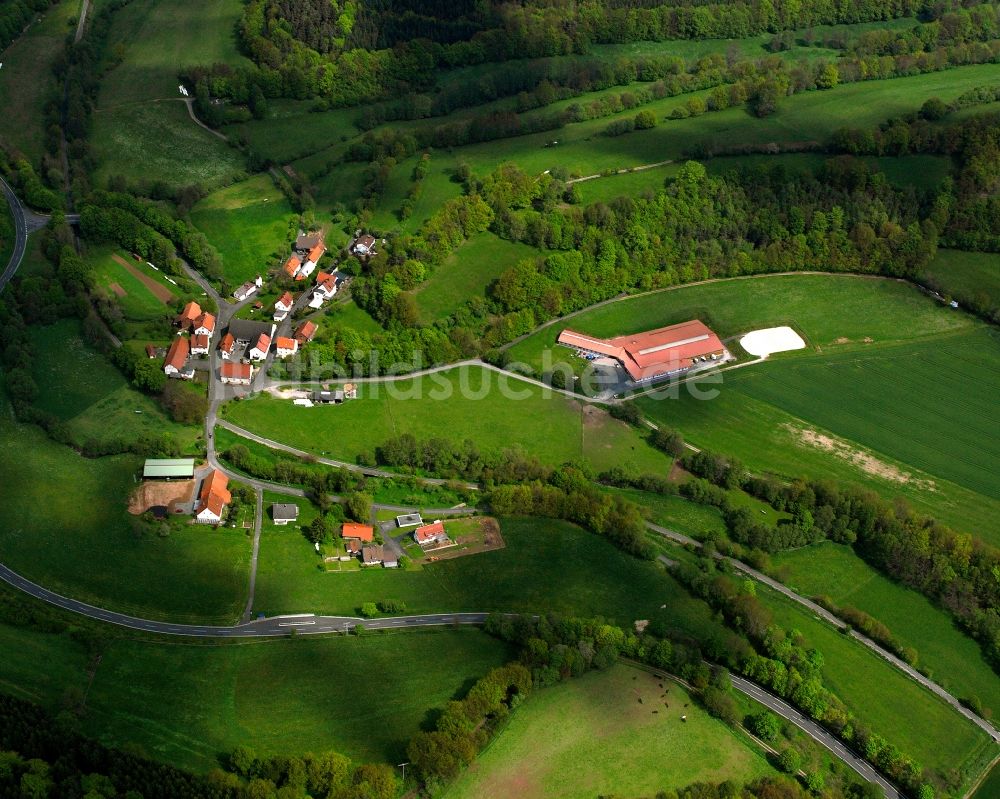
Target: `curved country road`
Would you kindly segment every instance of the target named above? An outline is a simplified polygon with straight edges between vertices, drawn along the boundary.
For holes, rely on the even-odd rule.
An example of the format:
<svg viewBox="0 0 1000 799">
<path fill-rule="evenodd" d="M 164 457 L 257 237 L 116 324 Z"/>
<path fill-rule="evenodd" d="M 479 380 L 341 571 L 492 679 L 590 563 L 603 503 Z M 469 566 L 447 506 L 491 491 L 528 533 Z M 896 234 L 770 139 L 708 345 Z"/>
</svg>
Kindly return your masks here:
<svg viewBox="0 0 1000 799">
<path fill-rule="evenodd" d="M 402 616 L 371 619 L 343 616 L 326 616 L 311 614 L 286 615 L 246 622 L 233 626 L 190 625 L 143 619 L 104 609 L 60 595 L 33 583 L 0 563 L 0 579 L 34 597 L 60 608 L 86 616 L 92 619 L 142 632 L 202 638 L 257 638 L 286 637 L 292 635 L 347 633 L 360 624 L 366 629 L 405 629 L 450 625 L 482 625 L 490 614 L 483 612 L 467 612 Z M 902 799 L 900 792 L 871 766 L 826 730 L 759 686 L 736 675 L 730 675 L 733 687 L 798 727 L 853 769 L 865 779 L 880 786 L 888 799 Z"/>
<path fill-rule="evenodd" d="M 947 703 L 957 712 L 987 733 L 994 742 L 1000 743 L 1000 732 L 991 724 L 960 703 L 958 699 L 937 683 L 925 676 L 874 641 L 852 629 L 837 616 L 811 600 L 798 594 L 778 581 L 734 558 L 715 553 L 716 559 L 725 561 L 738 570 L 804 607 L 816 616 L 840 630 L 846 631 L 851 637 Z M 647 528 L 680 545 L 701 548 L 702 544 L 694 539 L 659 525 L 647 522 Z"/>
<path fill-rule="evenodd" d="M 0 292 L 17 271 L 25 252 L 27 240 L 27 226 L 22 205 L 11 188 L 1 176 L 0 185 L 10 208 L 14 223 L 15 237 L 14 248 L 8 263 L 0 277 Z"/>
</svg>

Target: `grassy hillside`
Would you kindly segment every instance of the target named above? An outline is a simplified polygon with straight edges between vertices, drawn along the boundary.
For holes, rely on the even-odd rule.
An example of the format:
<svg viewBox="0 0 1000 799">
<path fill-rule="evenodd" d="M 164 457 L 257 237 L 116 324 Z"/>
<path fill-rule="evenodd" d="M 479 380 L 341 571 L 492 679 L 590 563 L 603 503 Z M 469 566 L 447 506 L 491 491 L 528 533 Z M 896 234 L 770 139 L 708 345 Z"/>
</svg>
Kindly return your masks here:
<svg viewBox="0 0 1000 799">
<path fill-rule="evenodd" d="M 161 181 L 174 187 L 197 183 L 208 187 L 230 182 L 242 173 L 245 159 L 218 138 L 192 122 L 178 92 L 178 70 L 184 66 L 219 63 L 238 65 L 249 63 L 237 50 L 236 26 L 243 9 L 239 0 L 180 1 L 148 0 L 128 5 L 115 14 L 109 39 L 124 46 L 124 58 L 103 80 L 95 114 L 91 140 L 99 164 L 95 174 L 99 183 L 116 174 L 134 181 Z"/>
<path fill-rule="evenodd" d="M 359 453 L 370 452 L 387 439 L 409 431 L 419 439 L 443 437 L 458 443 L 470 438 L 479 448 L 496 451 L 517 445 L 546 463 L 557 465 L 569 460 L 584 460 L 600 471 L 614 465 L 633 465 L 642 471 L 664 472 L 670 459 L 650 445 L 636 429 L 612 418 L 603 410 L 550 391 L 477 367 L 463 367 L 425 377 L 386 383 L 360 384 L 358 398 L 342 405 L 304 408 L 266 396 L 225 406 L 225 418 L 262 436 L 308 451 L 354 461 Z"/>
<path fill-rule="evenodd" d="M 408 740 L 431 714 L 488 670 L 511 657 L 504 644 L 475 629 L 439 630 L 358 638 L 303 638 L 229 644 L 209 644 L 122 637 L 106 643 L 88 691 L 90 665 L 84 647 L 68 637 L 0 625 L 0 643 L 6 652 L 18 651 L 18 657 L 0 661 L 0 687 L 58 712 L 66 692 L 87 690 L 87 710 L 80 723 L 82 731 L 111 746 L 127 746 L 149 757 L 200 772 L 207 772 L 238 745 L 248 745 L 260 754 L 295 754 L 335 749 L 359 761 L 402 762 Z"/>
<path fill-rule="evenodd" d="M 933 679 L 961 698 L 977 697 L 995 716 L 1000 709 L 1000 679 L 985 660 L 978 645 L 956 628 L 949 616 L 921 595 L 884 577 L 855 555 L 849 548 L 830 542 L 772 556 L 773 565 L 779 569 L 783 583 L 805 596 L 827 595 L 838 605 L 850 605 L 865 611 L 885 624 L 902 644 L 916 649 L 919 656 L 917 665 L 930 673 Z"/>
<path fill-rule="evenodd" d="M 479 234 L 458 247 L 431 275 L 417 290 L 416 296 L 421 315 L 429 320 L 447 317 L 472 297 L 484 296 L 489 285 L 504 271 L 524 259 L 538 257 L 538 252 L 528 245 L 506 241 L 488 232 Z"/>
<path fill-rule="evenodd" d="M 0 107 L 5 111 L 0 117 L 0 141 L 20 151 L 35 165 L 39 163 L 44 151 L 45 137 L 43 108 L 46 102 L 57 93 L 52 68 L 62 49 L 67 35 L 74 30 L 81 5 L 80 0 L 61 0 L 44 14 L 40 22 L 30 25 L 25 33 L 0 54 L 3 67 L 0 71 Z"/>
<path fill-rule="evenodd" d="M 904 495 L 916 509 L 994 543 L 1000 541 L 995 466 L 1000 446 L 989 411 L 1000 374 L 1000 345 L 992 332 L 982 329 L 935 340 L 860 351 L 781 359 L 724 374 L 717 398 L 700 402 L 683 391 L 677 402 L 642 398 L 638 405 L 654 420 L 682 429 L 693 443 L 741 457 L 750 468 L 787 476 L 830 477 L 868 485 L 888 496 Z"/>
<path fill-rule="evenodd" d="M 727 780 L 742 783 L 775 772 L 765 759 L 722 723 L 694 704 L 684 688 L 622 664 L 604 672 L 594 672 L 533 694 L 515 713 L 502 733 L 444 795 L 449 799 L 470 799 L 487 796 L 496 799 L 563 799 L 610 794 L 634 796 L 645 795 L 702 781 L 715 783 Z"/>
<path fill-rule="evenodd" d="M 55 444 L 37 429 L 18 425 L 10 419 L 9 408 L 4 408 L 0 431 L 0 480 L 16 501 L 0 505 L 0 562 L 53 590 L 99 606 L 152 618 L 191 622 L 232 622 L 243 608 L 247 588 L 250 542 L 243 529 L 222 528 L 216 531 L 195 525 L 173 524 L 168 537 L 136 533 L 125 507 L 141 462 L 133 456 L 85 460 L 67 447 Z"/>
<path fill-rule="evenodd" d="M 988 300 L 984 305 L 991 303 L 994 307 L 1000 305 L 1000 254 L 972 252 L 947 249 L 941 249 L 924 271 L 922 277 L 936 285 L 941 291 L 958 296 L 973 298 L 984 295 Z"/>
<path fill-rule="evenodd" d="M 287 198 L 275 187 L 270 175 L 262 174 L 215 192 L 201 201 L 192 209 L 191 218 L 195 225 L 219 251 L 223 259 L 224 276 L 229 284 L 235 286 L 274 267 L 291 253 L 290 225 L 295 216 Z"/>
<path fill-rule="evenodd" d="M 81 445 L 91 439 L 102 441 L 119 437 L 127 440 L 143 434 L 154 435 L 169 434 L 185 451 L 194 452 L 201 434 L 198 426 L 178 424 L 169 418 L 155 399 L 132 388 L 118 370 L 84 341 L 79 323 L 75 320 L 63 320 L 55 324 L 34 329 L 35 360 L 33 366 L 33 375 L 41 390 L 35 405 L 65 421 L 75 441 Z"/>
<path fill-rule="evenodd" d="M 388 598 L 403 599 L 410 613 L 488 610 L 536 613 L 542 608 L 565 615 L 602 616 L 628 627 L 636 619 L 646 619 L 697 638 L 727 637 L 704 603 L 694 599 L 657 565 L 628 556 L 600 537 L 568 523 L 544 519 L 512 518 L 500 520 L 505 549 L 425 565 L 411 570 L 370 570 L 336 573 L 321 572 L 311 543 L 294 527 L 278 528 L 262 538 L 255 607 L 266 614 L 305 612 L 354 615 L 363 602 Z"/>
</svg>

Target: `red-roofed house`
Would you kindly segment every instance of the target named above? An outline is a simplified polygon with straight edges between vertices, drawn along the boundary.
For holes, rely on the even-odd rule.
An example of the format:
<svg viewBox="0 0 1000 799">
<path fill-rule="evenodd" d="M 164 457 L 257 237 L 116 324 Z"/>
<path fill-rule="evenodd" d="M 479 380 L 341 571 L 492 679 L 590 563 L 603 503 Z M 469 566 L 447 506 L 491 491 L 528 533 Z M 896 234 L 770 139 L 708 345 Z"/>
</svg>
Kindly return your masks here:
<svg viewBox="0 0 1000 799">
<path fill-rule="evenodd" d="M 204 335 L 210 338 L 214 335 L 216 324 L 216 317 L 210 313 L 203 312 L 195 322 L 193 332 L 197 335 Z"/>
<path fill-rule="evenodd" d="M 274 322 L 280 322 L 284 320 L 293 307 L 294 302 L 292 294 L 286 290 L 278 299 L 275 304 L 273 318 Z"/>
<path fill-rule="evenodd" d="M 203 482 L 199 498 L 199 503 L 195 509 L 195 518 L 198 523 L 209 524 L 217 524 L 221 522 L 225 507 L 231 500 L 231 494 L 227 489 L 228 477 L 220 471 L 215 468 Z"/>
<path fill-rule="evenodd" d="M 297 339 L 285 337 L 275 337 L 275 344 L 276 354 L 278 358 L 284 358 L 295 354 L 298 349 L 298 344 Z"/>
<path fill-rule="evenodd" d="M 253 372 L 252 364 L 229 360 L 225 362 L 221 365 L 220 374 L 221 382 L 225 384 L 242 385 L 248 385 L 251 383 Z"/>
<path fill-rule="evenodd" d="M 148 344 L 144 347 L 148 358 L 152 359 L 156 357 L 156 347 L 152 344 Z"/>
<path fill-rule="evenodd" d="M 165 374 L 170 375 L 179 373 L 184 367 L 188 359 L 190 352 L 190 346 L 187 338 L 182 336 L 177 336 L 174 339 L 167 353 L 164 364 L 164 370 Z"/>
<path fill-rule="evenodd" d="M 374 529 L 372 526 L 351 522 L 347 522 L 342 525 L 341 536 L 345 539 L 357 539 L 364 542 L 372 542 L 374 539 Z"/>
<path fill-rule="evenodd" d="M 443 522 L 438 520 L 434 522 L 417 528 L 414 532 L 414 539 L 420 546 L 424 547 L 433 544 L 437 544 L 444 543 L 449 541 Z"/>
<path fill-rule="evenodd" d="M 282 268 L 286 275 L 293 278 L 297 277 L 301 270 L 301 261 L 296 255 L 291 255 Z"/>
<path fill-rule="evenodd" d="M 314 322 L 306 320 L 302 322 L 294 332 L 294 338 L 299 342 L 300 346 L 305 344 L 312 340 L 315 335 L 317 330 L 317 326 Z"/>
<path fill-rule="evenodd" d="M 211 340 L 209 335 L 197 335 L 197 334 L 192 337 L 190 347 L 190 353 L 193 355 L 206 355 L 209 353 L 211 345 Z"/>
<path fill-rule="evenodd" d="M 261 333 L 253 347 L 248 351 L 248 357 L 252 360 L 264 360 L 267 356 L 271 342 L 271 338 L 266 334 Z"/>
<path fill-rule="evenodd" d="M 222 359 L 228 359 L 232 357 L 236 347 L 236 342 L 232 333 L 227 332 L 220 342 L 219 348 Z"/>
<path fill-rule="evenodd" d="M 646 332 L 609 339 L 601 339 L 565 329 L 558 336 L 558 343 L 571 347 L 592 355 L 605 356 L 617 360 L 633 382 L 642 383 L 673 376 L 689 371 L 699 363 L 718 362 L 726 358 L 725 348 L 716 334 L 699 320 L 687 322 Z"/>
<path fill-rule="evenodd" d="M 190 300 L 184 307 L 182 311 L 176 319 L 176 324 L 183 329 L 186 330 L 193 327 L 197 320 L 203 315 L 203 311 L 198 303 Z"/>
<path fill-rule="evenodd" d="M 308 277 L 315 269 L 321 257 L 325 254 L 326 250 L 325 244 L 320 240 L 315 246 L 310 249 L 305 261 L 302 266 L 300 276 L 303 278 Z"/>
<path fill-rule="evenodd" d="M 329 273 L 322 271 L 317 274 L 317 280 L 315 289 L 315 293 L 322 294 L 325 300 L 335 295 L 337 290 L 337 277 L 336 273 Z"/>
</svg>

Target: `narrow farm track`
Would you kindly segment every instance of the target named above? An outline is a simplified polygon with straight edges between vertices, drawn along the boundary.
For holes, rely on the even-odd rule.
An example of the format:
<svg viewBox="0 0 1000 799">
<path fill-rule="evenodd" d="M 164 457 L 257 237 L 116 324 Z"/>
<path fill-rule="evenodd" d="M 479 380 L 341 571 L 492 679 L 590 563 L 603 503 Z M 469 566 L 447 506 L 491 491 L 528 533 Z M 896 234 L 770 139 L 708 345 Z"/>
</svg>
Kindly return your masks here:
<svg viewBox="0 0 1000 799">
<path fill-rule="evenodd" d="M 736 569 L 804 607 L 816 616 L 840 630 L 846 630 L 851 637 L 947 703 L 961 715 L 988 734 L 994 742 L 1000 743 L 1000 732 L 988 722 L 961 704 L 958 699 L 940 685 L 925 676 L 871 639 L 850 628 L 844 621 L 818 604 L 796 593 L 783 584 L 741 561 L 718 553 L 713 553 L 716 559 L 724 561 Z M 659 525 L 647 522 L 647 528 L 675 543 L 700 549 L 703 545 L 694 539 Z"/>
</svg>

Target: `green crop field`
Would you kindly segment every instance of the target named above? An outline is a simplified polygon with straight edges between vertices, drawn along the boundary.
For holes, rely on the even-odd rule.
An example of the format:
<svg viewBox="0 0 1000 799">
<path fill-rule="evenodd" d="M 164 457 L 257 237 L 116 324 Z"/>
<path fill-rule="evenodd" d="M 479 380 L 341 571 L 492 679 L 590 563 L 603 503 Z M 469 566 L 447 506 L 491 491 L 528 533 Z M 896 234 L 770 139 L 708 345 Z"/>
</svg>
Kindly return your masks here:
<svg viewBox="0 0 1000 799">
<path fill-rule="evenodd" d="M 357 135 L 359 130 L 353 124 L 359 113 L 357 109 L 339 109 L 322 112 L 311 111 L 312 101 L 277 99 L 268 102 L 268 112 L 265 119 L 225 126 L 224 131 L 229 136 L 245 138 L 256 152 L 279 163 L 287 163 L 327 148 L 341 149 L 342 142 Z"/>
<path fill-rule="evenodd" d="M 255 609 L 268 614 L 307 612 L 354 616 L 362 603 L 386 598 L 404 600 L 409 613 L 491 610 L 535 613 L 542 609 L 566 615 L 590 616 L 601 615 L 628 627 L 636 619 L 645 619 L 699 639 L 729 637 L 703 602 L 694 599 L 657 565 L 628 556 L 600 537 L 566 522 L 529 518 L 506 518 L 499 520 L 506 548 L 404 570 L 379 569 L 334 573 L 321 572 L 312 544 L 295 527 L 275 528 L 262 537 Z"/>
<path fill-rule="evenodd" d="M 41 22 L 32 25 L 0 55 L 3 67 L 0 77 L 0 106 L 3 110 L 0 120 L 0 141 L 17 149 L 37 166 L 44 152 L 45 136 L 44 126 L 45 117 L 41 110 L 48 99 L 57 93 L 52 67 L 62 50 L 66 35 L 74 28 L 81 4 L 80 0 L 62 0 L 44 14 Z"/>
<path fill-rule="evenodd" d="M 129 456 L 85 460 L 69 448 L 54 443 L 37 429 L 16 424 L 5 406 L 0 424 L 0 481 L 17 501 L 0 505 L 0 562 L 50 589 L 96 605 L 146 617 L 191 622 L 232 622 L 242 609 L 247 589 L 250 543 L 245 531 L 223 528 L 219 530 L 180 523 L 172 524 L 168 538 L 151 533 L 137 535 L 125 508 L 142 461 Z"/>
<path fill-rule="evenodd" d="M 607 671 L 593 673 L 534 693 L 515 713 L 497 739 L 480 755 L 444 795 L 449 799 L 541 799 L 573 799 L 577 797 L 609 795 L 645 796 L 697 782 L 748 782 L 757 777 L 775 773 L 769 762 L 742 738 L 693 703 L 688 693 L 679 685 L 624 665 L 617 665 Z"/>
<path fill-rule="evenodd" d="M 557 465 L 569 460 L 584 460 L 600 471 L 614 465 L 632 465 L 641 471 L 665 472 L 670 462 L 665 455 L 652 447 L 636 429 L 611 418 L 604 410 L 479 367 L 460 367 L 443 373 L 391 383 L 360 384 L 358 399 L 336 406 L 305 408 L 267 396 L 224 406 L 226 419 L 267 438 L 311 452 L 330 454 L 351 461 L 390 438 L 409 431 L 419 439 L 446 437 L 458 443 L 469 438 L 482 449 L 497 450 L 518 445 L 544 462 Z M 508 384 L 512 392 L 501 389 Z"/>
<path fill-rule="evenodd" d="M 985 296 L 995 306 L 1000 304 L 1000 255 L 993 253 L 984 253 L 955 250 L 941 249 L 924 271 L 922 277 L 933 282 L 941 291 L 963 297 L 975 298 L 979 295 Z"/>
<path fill-rule="evenodd" d="M 87 693 L 87 711 L 80 723 L 81 731 L 111 746 L 125 746 L 157 760 L 206 773 L 238 745 L 248 745 L 261 755 L 282 754 L 296 755 L 333 749 L 360 761 L 402 762 L 407 742 L 432 712 L 463 691 L 488 670 L 507 661 L 511 655 L 503 643 L 471 628 L 344 638 L 317 637 L 234 644 L 212 644 L 116 638 L 104 645 L 100 663 Z M 85 649 L 71 638 L 0 625 L 0 642 L 5 652 L 17 652 L 19 657 L 0 661 L 0 687 L 58 711 L 68 690 L 88 690 L 88 665 Z"/>
<path fill-rule="evenodd" d="M 538 251 L 528 245 L 507 241 L 489 233 L 481 233 L 466 242 L 454 251 L 417 290 L 416 296 L 421 315 L 431 320 L 447 317 L 472 297 L 485 295 L 487 287 L 504 271 L 524 259 L 539 257 Z"/>
<path fill-rule="evenodd" d="M 157 401 L 129 386 L 122 374 L 101 355 L 84 342 L 79 323 L 75 320 L 63 320 L 52 325 L 34 328 L 33 338 L 35 351 L 33 374 L 40 391 L 35 405 L 65 421 L 75 441 L 81 444 L 91 439 L 99 441 L 120 438 L 128 440 L 143 434 L 159 435 L 168 433 L 187 451 L 193 450 L 200 435 L 199 427 L 175 423 L 166 415 Z"/>
<path fill-rule="evenodd" d="M 806 596 L 827 595 L 838 605 L 853 605 L 885 623 L 902 645 L 918 650 L 918 668 L 929 671 L 933 679 L 960 698 L 976 697 L 995 715 L 1000 709 L 1000 679 L 985 660 L 978 645 L 955 626 L 948 615 L 921 595 L 884 577 L 858 557 L 847 547 L 829 542 L 772 556 L 772 561 L 786 585 Z"/>
<path fill-rule="evenodd" d="M 1000 795 L 1000 764 L 995 764 L 993 768 L 970 799 L 994 799 Z"/>
<path fill-rule="evenodd" d="M 798 630 L 804 637 L 808 646 L 816 648 L 824 657 L 823 681 L 847 706 L 863 724 L 876 731 L 924 766 L 936 770 L 941 774 L 958 773 L 962 781 L 983 768 L 983 757 L 991 756 L 992 744 L 986 734 L 959 715 L 948 705 L 863 646 L 815 618 L 810 611 L 759 585 L 757 594 L 774 615 L 775 621 L 787 630 Z"/>
<path fill-rule="evenodd" d="M 228 283 L 235 286 L 276 266 L 291 254 L 290 228 L 295 215 L 286 197 L 275 186 L 269 174 L 262 174 L 215 192 L 201 201 L 192 209 L 191 216 L 193 222 L 219 251 L 223 259 L 224 276 Z"/>
<path fill-rule="evenodd" d="M 982 328 L 937 339 L 853 352 L 825 352 L 821 356 L 780 359 L 725 374 L 718 398 L 699 402 L 682 391 L 679 401 L 638 400 L 641 408 L 653 419 L 681 429 L 694 443 L 743 458 L 750 467 L 788 476 L 836 477 L 869 485 L 887 495 L 904 495 L 915 508 L 993 543 L 1000 541 L 997 466 L 1000 461 L 1000 441 L 989 409 L 1000 383 L 1000 345 L 994 332 Z"/>
</svg>

